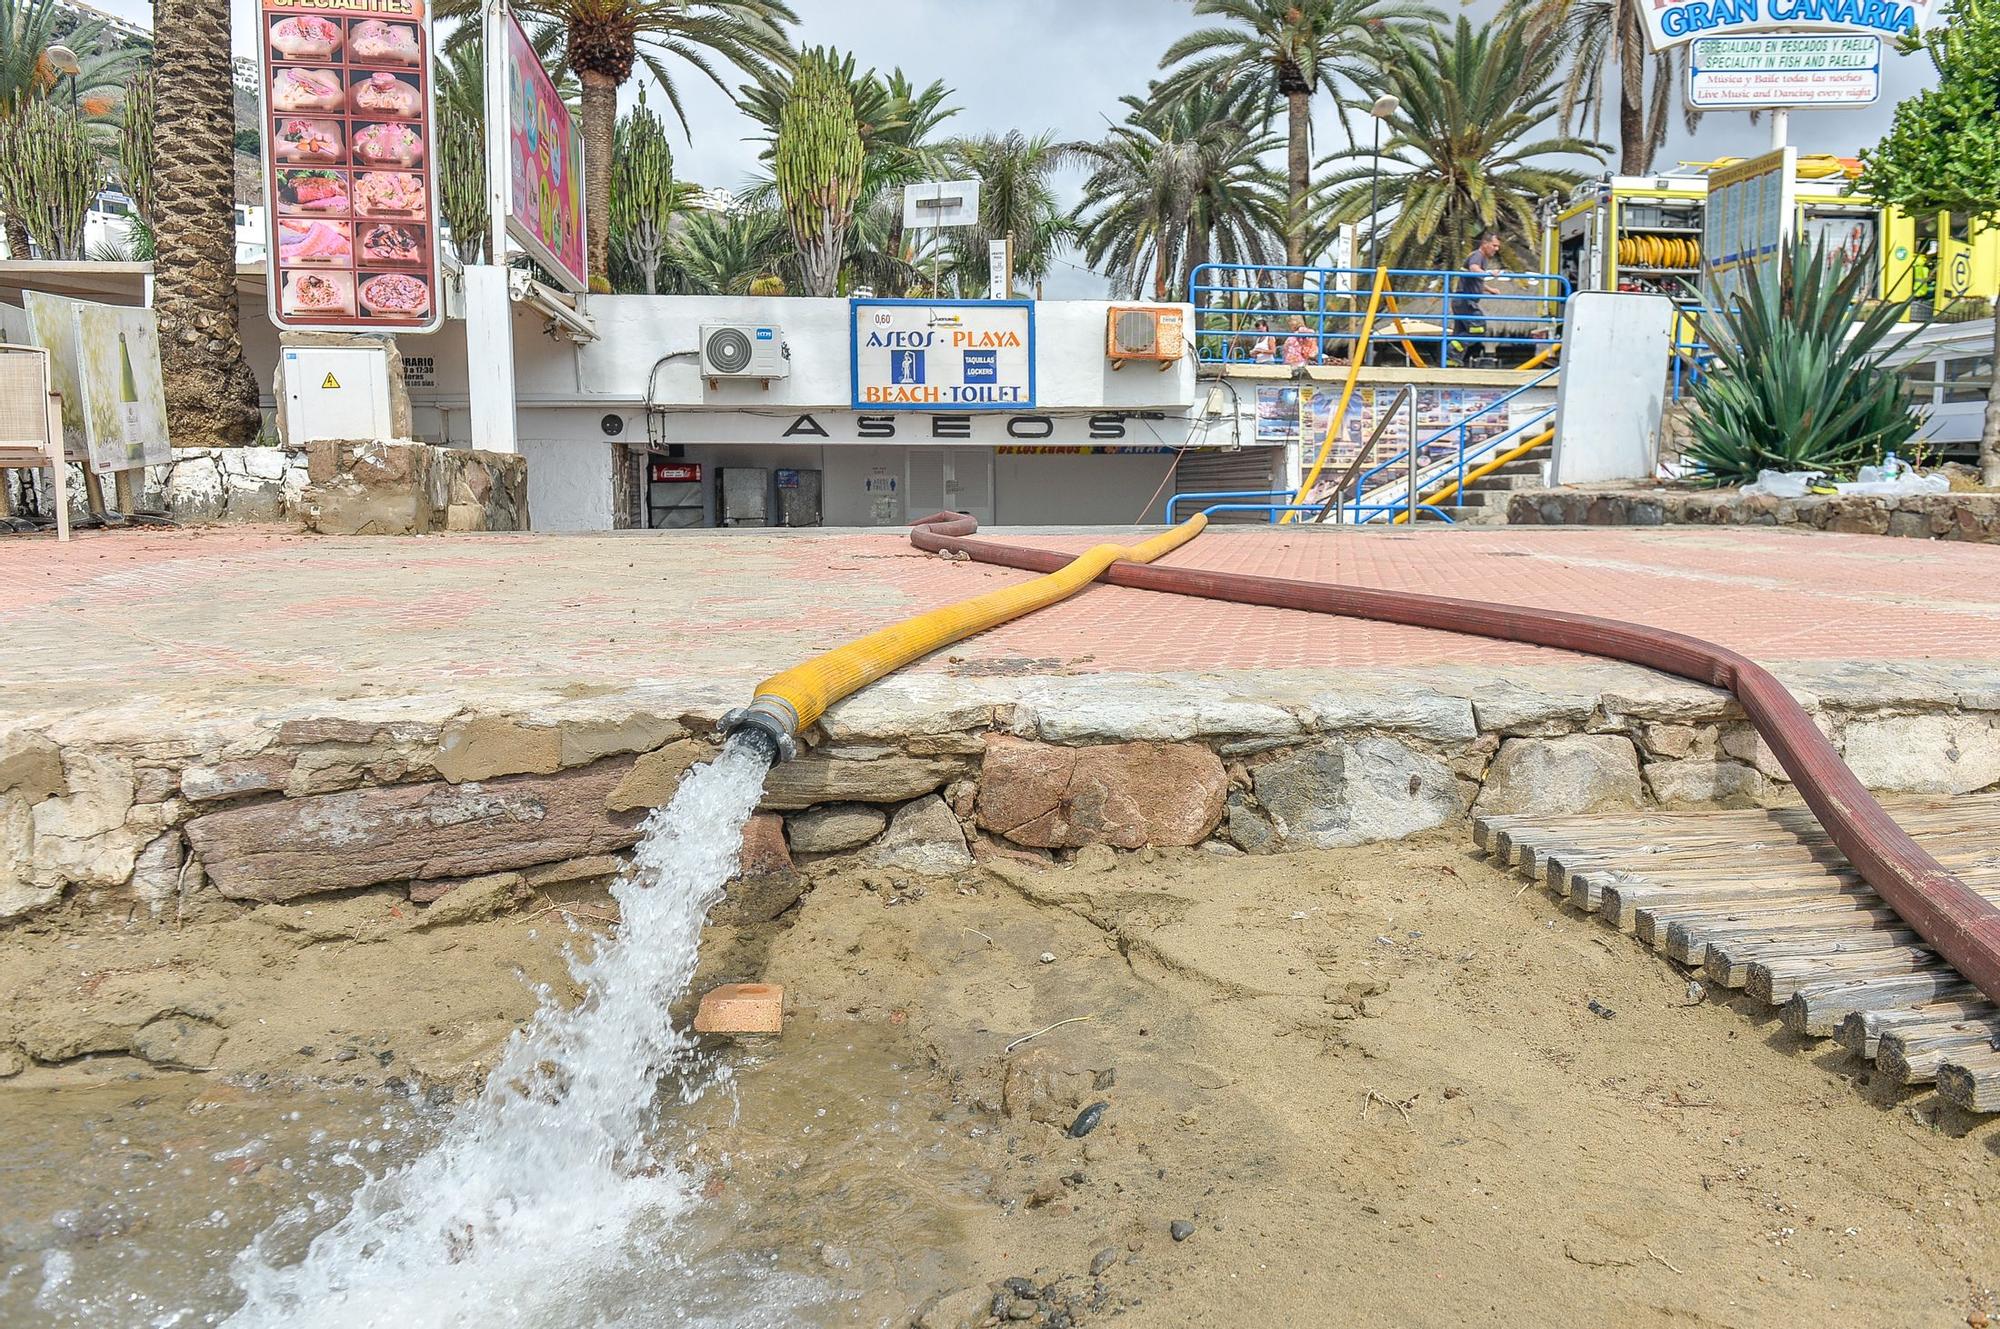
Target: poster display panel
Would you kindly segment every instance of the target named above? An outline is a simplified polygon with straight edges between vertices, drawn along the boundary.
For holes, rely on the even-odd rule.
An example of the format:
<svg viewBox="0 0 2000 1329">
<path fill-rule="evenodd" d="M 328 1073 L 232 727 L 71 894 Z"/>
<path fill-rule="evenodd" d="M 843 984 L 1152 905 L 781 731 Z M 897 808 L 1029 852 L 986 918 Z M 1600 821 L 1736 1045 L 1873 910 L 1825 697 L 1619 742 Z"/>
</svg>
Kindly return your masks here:
<svg viewBox="0 0 2000 1329">
<path fill-rule="evenodd" d="M 79 303 L 75 310 L 76 366 L 83 431 L 92 471 L 102 474 L 171 462 L 156 316 L 152 309 Z"/>
</svg>

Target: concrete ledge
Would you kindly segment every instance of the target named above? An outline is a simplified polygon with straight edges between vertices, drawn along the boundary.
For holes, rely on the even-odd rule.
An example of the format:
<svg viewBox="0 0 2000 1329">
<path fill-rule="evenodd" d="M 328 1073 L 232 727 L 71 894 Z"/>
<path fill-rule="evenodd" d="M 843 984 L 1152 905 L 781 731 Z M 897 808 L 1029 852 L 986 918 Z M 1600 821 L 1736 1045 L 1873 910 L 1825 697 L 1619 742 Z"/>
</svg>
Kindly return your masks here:
<svg viewBox="0 0 2000 1329">
<path fill-rule="evenodd" d="M 1518 491 L 1510 497 L 1506 517 L 1510 525 L 1597 525 L 1601 526 L 1738 525 L 1801 527 L 1832 532 L 2000 543 L 2000 492 L 1955 492 L 1894 498 L 1815 494 L 1796 499 L 1743 495 L 1740 491 L 1613 486 Z"/>
<path fill-rule="evenodd" d="M 1581 664 L 1538 670 L 1529 684 L 1496 669 L 1461 668 L 1363 675 L 1331 688 L 1325 675 L 1266 674 L 1253 697 L 1202 675 L 959 677 L 917 674 L 889 679 L 829 712 L 809 755 L 775 773 L 763 805 L 807 860 L 834 850 L 872 864 L 951 873 L 990 853 L 1044 855 L 1208 842 L 1251 854 L 1399 838 L 1483 812 L 1794 802 L 1788 779 L 1725 693 L 1623 666 Z M 666 801 L 686 768 L 713 753 L 710 731 L 736 689 L 658 683 L 580 696 L 533 688 L 453 689 L 388 698 L 320 698 L 252 713 L 225 706 L 167 716 L 148 704 L 12 716 L 0 724 L 0 921 L 110 914 L 144 927 L 224 917 L 260 902 L 392 884 L 433 900 L 458 881 L 502 873 L 599 876 L 636 837 L 638 810 Z M 1780 671 L 1872 789 L 1951 794 L 2000 786 L 2000 667 L 1953 663 L 1782 665 Z"/>
</svg>

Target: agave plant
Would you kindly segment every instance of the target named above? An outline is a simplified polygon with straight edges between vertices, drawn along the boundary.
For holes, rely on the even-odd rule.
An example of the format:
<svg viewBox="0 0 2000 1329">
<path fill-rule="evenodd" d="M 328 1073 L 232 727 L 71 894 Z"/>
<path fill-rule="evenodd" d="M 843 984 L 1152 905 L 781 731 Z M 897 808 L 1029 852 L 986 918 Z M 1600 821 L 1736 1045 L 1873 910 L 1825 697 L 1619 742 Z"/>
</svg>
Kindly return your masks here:
<svg viewBox="0 0 2000 1329">
<path fill-rule="evenodd" d="M 1839 477 L 1875 461 L 1913 435 L 1921 421 L 1903 396 L 1897 376 L 1882 363 L 1896 348 L 1882 345 L 1903 316 L 1903 305 L 1883 302 L 1857 315 L 1875 266 L 1872 253 L 1850 264 L 1796 241 L 1774 283 L 1748 282 L 1735 305 L 1702 317 L 1703 333 L 1718 362 L 1694 389 L 1693 440 L 1687 454 L 1702 482 L 1723 485 L 1753 482 L 1761 470 L 1818 471 Z"/>
</svg>

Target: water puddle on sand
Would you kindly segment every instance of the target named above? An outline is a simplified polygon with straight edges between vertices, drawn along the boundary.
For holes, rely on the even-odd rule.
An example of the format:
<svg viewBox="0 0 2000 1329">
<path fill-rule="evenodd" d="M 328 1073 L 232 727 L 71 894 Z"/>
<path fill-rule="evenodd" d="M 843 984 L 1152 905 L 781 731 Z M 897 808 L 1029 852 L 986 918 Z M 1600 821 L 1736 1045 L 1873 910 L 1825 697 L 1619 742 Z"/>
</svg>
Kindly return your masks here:
<svg viewBox="0 0 2000 1329">
<path fill-rule="evenodd" d="M 958 1222 L 983 1180 L 960 1153 L 966 1125 L 887 1030 L 797 1021 L 780 1044 L 707 1055 L 665 1013 L 692 980 L 701 921 L 731 870 L 742 827 L 761 790 L 762 765 L 733 748 L 685 781 L 671 806 L 649 819 L 631 878 L 615 887 L 624 920 L 615 939 L 571 965 L 588 998 L 567 1010 L 548 1003 L 508 1046 L 482 1092 L 464 1104 L 427 1107 L 356 1089 L 244 1087 L 177 1079 L 0 1091 L 0 1172 L 10 1199 L 0 1223 L 0 1323 L 184 1326 L 708 1325 L 891 1324 L 946 1277 Z"/>
</svg>

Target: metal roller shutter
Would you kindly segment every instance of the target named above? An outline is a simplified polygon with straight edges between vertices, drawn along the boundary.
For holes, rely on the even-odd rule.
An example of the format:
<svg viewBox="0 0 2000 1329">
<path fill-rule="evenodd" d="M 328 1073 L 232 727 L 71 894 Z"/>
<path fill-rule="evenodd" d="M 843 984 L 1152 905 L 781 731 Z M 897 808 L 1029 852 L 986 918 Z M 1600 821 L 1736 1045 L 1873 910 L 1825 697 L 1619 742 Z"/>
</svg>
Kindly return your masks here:
<svg viewBox="0 0 2000 1329">
<path fill-rule="evenodd" d="M 1276 478 L 1284 463 L 1285 449 L 1246 447 L 1239 450 L 1191 450 L 1183 453 L 1177 462 L 1173 490 L 1178 493 L 1271 491 L 1276 487 Z M 1212 523 L 1231 524 L 1266 523 L 1269 519 L 1266 513 L 1240 511 L 1214 513 Z M 1200 504 L 1188 509 L 1184 504 L 1183 511 L 1199 510 Z"/>
</svg>

